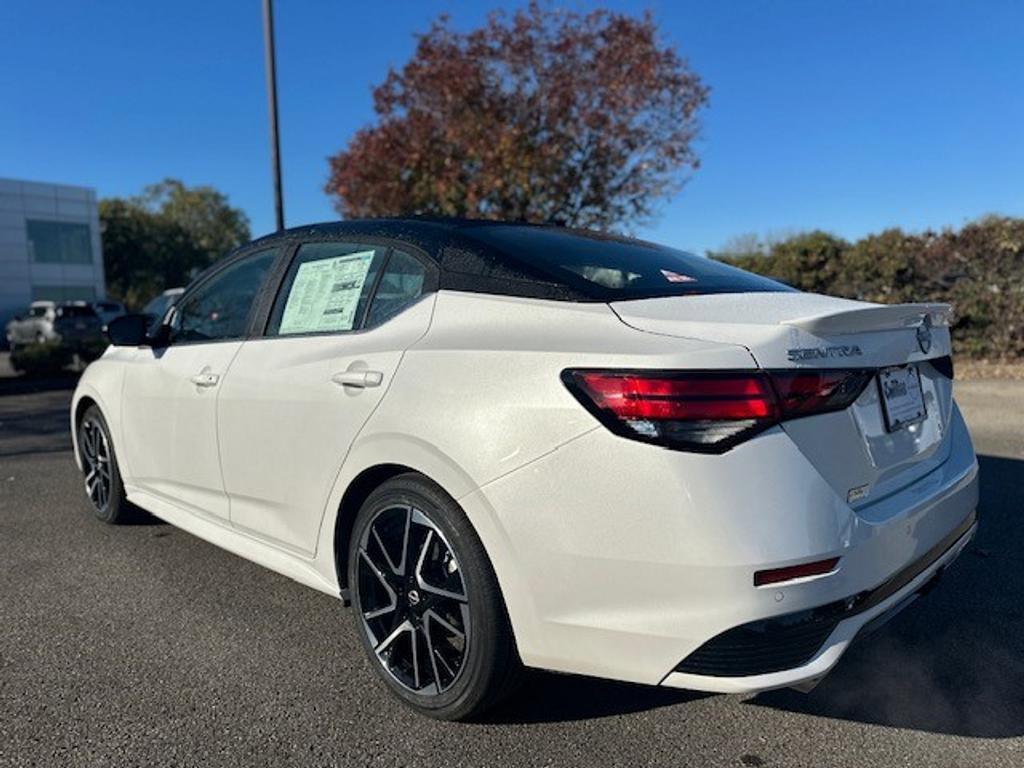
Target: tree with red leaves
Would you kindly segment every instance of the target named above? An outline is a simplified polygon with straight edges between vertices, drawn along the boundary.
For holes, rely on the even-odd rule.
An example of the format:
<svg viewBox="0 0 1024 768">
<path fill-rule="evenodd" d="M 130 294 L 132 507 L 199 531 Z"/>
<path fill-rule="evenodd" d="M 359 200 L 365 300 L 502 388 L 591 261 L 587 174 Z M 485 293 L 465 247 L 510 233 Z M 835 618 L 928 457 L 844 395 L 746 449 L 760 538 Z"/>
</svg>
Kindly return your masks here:
<svg viewBox="0 0 1024 768">
<path fill-rule="evenodd" d="M 415 55 L 398 71 L 392 69 L 372 94 L 378 122 L 357 132 L 346 148 L 330 158 L 330 177 L 326 187 L 342 217 L 405 215 L 438 215 L 556 223 L 601 229 L 628 225 L 651 217 L 656 202 L 669 196 L 684 183 L 687 169 L 696 169 L 700 163 L 692 145 L 699 129 L 697 113 L 708 101 L 708 89 L 674 49 L 658 43 L 656 26 L 649 12 L 638 18 L 601 9 L 584 14 L 547 9 L 535 2 L 512 15 L 492 13 L 484 27 L 467 33 L 455 32 L 444 15 L 419 37 Z"/>
</svg>

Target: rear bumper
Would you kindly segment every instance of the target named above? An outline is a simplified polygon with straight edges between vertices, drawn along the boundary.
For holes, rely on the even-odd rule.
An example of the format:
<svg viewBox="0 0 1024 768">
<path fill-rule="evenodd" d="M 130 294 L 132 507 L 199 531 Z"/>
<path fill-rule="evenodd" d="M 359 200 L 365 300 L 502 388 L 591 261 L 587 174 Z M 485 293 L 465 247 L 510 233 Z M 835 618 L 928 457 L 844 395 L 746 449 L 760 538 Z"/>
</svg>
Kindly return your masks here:
<svg viewBox="0 0 1024 768">
<path fill-rule="evenodd" d="M 713 638 L 681 662 L 662 682 L 664 686 L 732 693 L 747 693 L 782 687 L 813 685 L 833 667 L 852 642 L 879 628 L 932 586 L 937 578 L 961 553 L 977 531 L 976 513 L 972 512 L 957 528 L 924 556 L 875 588 L 817 608 L 735 628 Z M 752 674 L 748 672 L 759 667 L 763 670 Z"/>
<path fill-rule="evenodd" d="M 795 685 L 820 677 L 835 663 L 861 629 L 910 597 L 959 553 L 973 531 L 959 529 L 978 506 L 977 463 L 965 424 L 954 406 L 949 428 L 949 458 L 932 472 L 865 509 L 854 511 L 831 487 L 783 431 L 775 428 L 721 456 L 686 454 L 625 440 L 599 428 L 459 499 L 489 552 L 508 608 L 521 657 L 528 666 L 643 683 L 713 691 L 746 692 Z M 737 627 L 821 608 L 867 592 L 876 596 L 808 642 L 809 649 L 787 668 L 762 674 L 723 676 L 676 671 L 680 664 L 709 641 Z M 840 556 L 836 571 L 778 585 L 754 587 L 754 571 Z M 956 540 L 929 558 L 929 553 L 959 530 Z M 894 582 L 901 573 L 911 576 L 902 583 Z"/>
</svg>

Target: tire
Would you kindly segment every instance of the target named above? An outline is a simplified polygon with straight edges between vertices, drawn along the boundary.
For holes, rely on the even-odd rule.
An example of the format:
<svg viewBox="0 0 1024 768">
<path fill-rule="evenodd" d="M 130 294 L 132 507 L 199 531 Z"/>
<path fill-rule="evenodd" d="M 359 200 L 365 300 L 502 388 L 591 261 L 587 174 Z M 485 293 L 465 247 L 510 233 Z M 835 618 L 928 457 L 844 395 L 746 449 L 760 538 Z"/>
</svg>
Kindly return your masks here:
<svg viewBox="0 0 1024 768">
<path fill-rule="evenodd" d="M 82 462 L 86 488 L 86 495 L 95 516 L 107 524 L 122 524 L 134 520 L 134 509 L 126 498 L 108 425 L 98 407 L 92 404 L 85 412 L 79 424 L 77 433 L 79 452 Z"/>
<path fill-rule="evenodd" d="M 500 588 L 484 548 L 461 508 L 436 484 L 417 474 L 403 474 L 384 483 L 367 498 L 357 516 L 349 545 L 348 576 L 355 622 L 370 664 L 392 693 L 419 713 L 445 721 L 477 718 L 513 692 L 521 676 L 521 667 Z"/>
</svg>

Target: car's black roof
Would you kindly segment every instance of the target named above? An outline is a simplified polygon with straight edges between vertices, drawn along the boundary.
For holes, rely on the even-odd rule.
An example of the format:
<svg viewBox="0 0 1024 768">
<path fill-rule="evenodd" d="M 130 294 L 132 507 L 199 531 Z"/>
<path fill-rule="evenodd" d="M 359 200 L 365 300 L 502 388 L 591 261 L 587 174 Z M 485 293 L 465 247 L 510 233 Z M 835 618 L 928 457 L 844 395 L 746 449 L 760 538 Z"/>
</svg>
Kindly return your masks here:
<svg viewBox="0 0 1024 768">
<path fill-rule="evenodd" d="M 550 275 L 525 263 L 512 260 L 468 235 L 469 231 L 489 227 L 512 227 L 553 229 L 591 237 L 614 237 L 599 233 L 547 225 L 449 217 L 416 216 L 396 218 L 356 219 L 321 223 L 292 228 L 257 239 L 253 245 L 269 245 L 273 243 L 351 237 L 394 239 L 409 243 L 434 260 L 440 271 L 440 287 L 455 290 L 574 301 L 595 301 L 603 298 L 554 279 Z"/>
<path fill-rule="evenodd" d="M 787 290 L 782 285 L 720 263 L 644 241 L 601 232 L 549 225 L 474 219 L 430 217 L 416 217 L 347 220 L 296 227 L 258 239 L 253 246 L 331 239 L 357 238 L 390 242 L 399 241 L 415 247 L 434 262 L 438 269 L 438 288 L 522 297 L 574 301 L 606 301 L 687 294 Z"/>
</svg>

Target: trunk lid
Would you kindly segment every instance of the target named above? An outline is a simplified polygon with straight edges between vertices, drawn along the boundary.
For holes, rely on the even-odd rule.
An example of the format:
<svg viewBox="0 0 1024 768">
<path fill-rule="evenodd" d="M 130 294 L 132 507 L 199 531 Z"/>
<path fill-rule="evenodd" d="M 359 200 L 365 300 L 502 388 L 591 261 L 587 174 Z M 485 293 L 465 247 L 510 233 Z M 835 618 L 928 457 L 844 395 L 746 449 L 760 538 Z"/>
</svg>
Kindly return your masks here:
<svg viewBox="0 0 1024 768">
<path fill-rule="evenodd" d="M 617 302 L 610 305 L 624 323 L 644 332 L 746 346 L 758 366 L 765 369 L 879 369 L 910 364 L 918 369 L 926 413 L 925 419 L 892 432 L 887 428 L 877 375 L 867 386 L 855 403 L 844 411 L 815 415 L 784 422 L 782 427 L 834 490 L 869 518 L 871 503 L 917 480 L 940 465 L 950 453 L 947 436 L 951 413 L 952 383 L 931 361 L 951 354 L 948 327 L 951 311 L 946 304 L 881 305 L 804 293 L 741 293 L 670 297 Z"/>
</svg>

